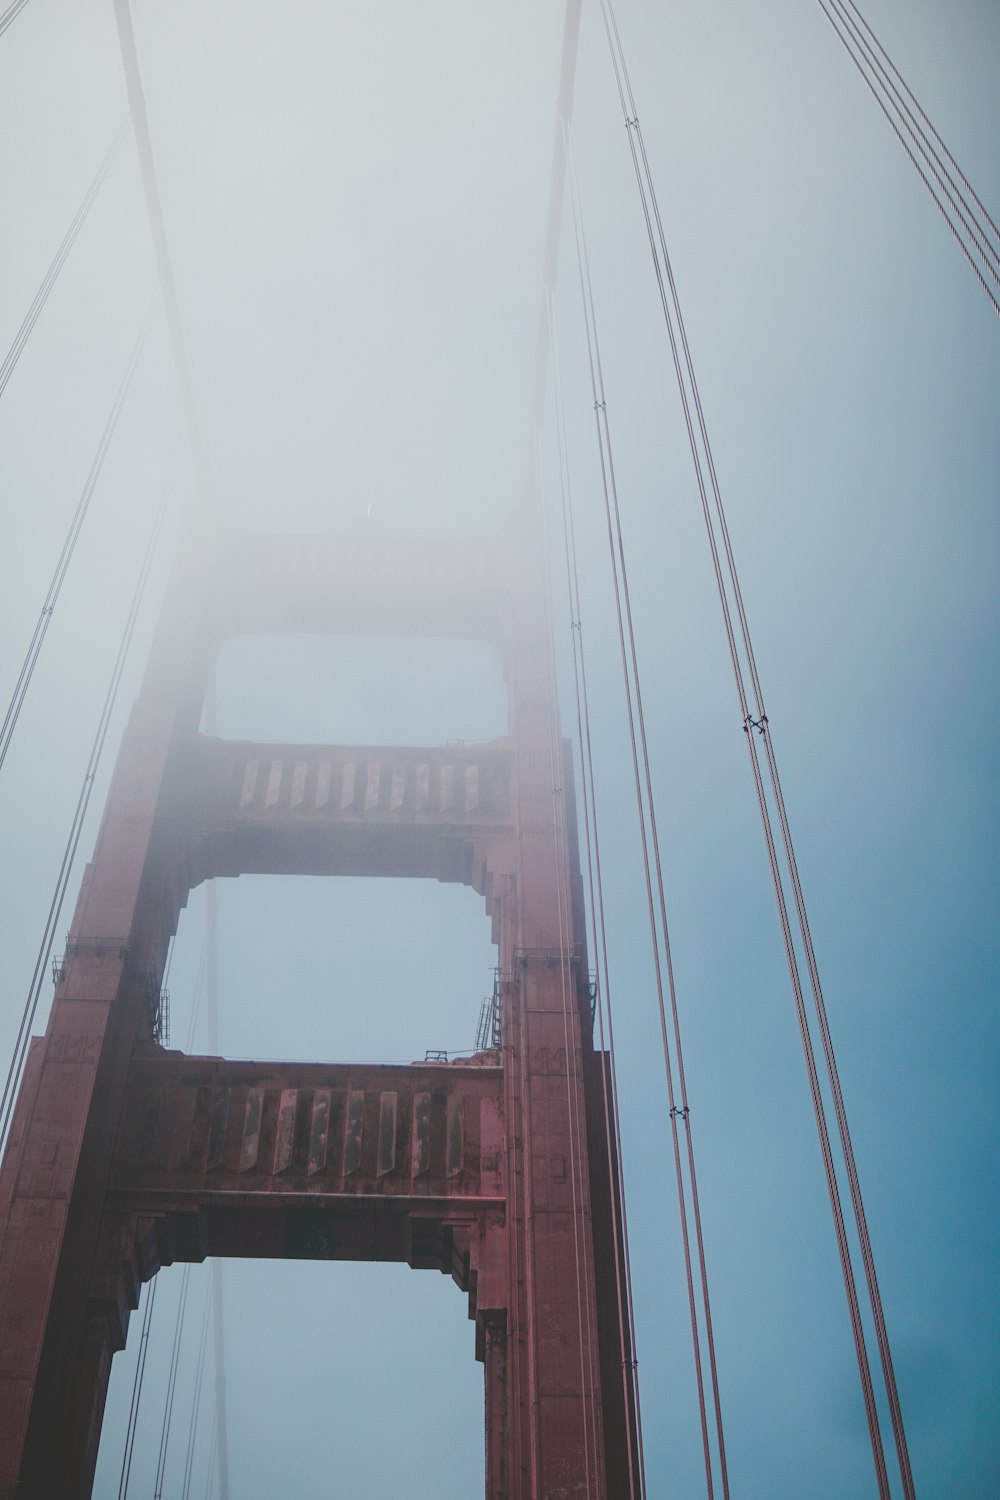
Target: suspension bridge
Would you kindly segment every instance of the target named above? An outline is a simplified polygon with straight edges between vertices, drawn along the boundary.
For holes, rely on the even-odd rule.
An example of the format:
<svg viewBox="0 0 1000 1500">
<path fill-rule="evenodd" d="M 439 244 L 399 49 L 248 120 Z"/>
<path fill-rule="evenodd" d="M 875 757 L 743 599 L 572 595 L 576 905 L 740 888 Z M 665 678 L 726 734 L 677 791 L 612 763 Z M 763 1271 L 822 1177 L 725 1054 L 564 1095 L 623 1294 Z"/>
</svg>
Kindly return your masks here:
<svg viewBox="0 0 1000 1500">
<path fill-rule="evenodd" d="M 985 1495 L 994 1481 L 987 1438 L 989 1082 L 988 736 L 996 262 L 981 125 L 997 38 L 988 17 L 951 25 L 844 5 L 782 6 L 763 19 L 593 11 L 539 20 L 516 7 L 481 30 L 443 5 L 381 27 L 331 18 L 104 10 L 61 31 L 38 0 L 0 15 L 10 117 L 7 199 L 24 220 L 11 261 L 0 413 L 11 480 L 5 635 L 11 698 L 0 787 L 17 874 L 7 912 L 9 1046 L 17 1064 L 21 995 L 38 991 L 37 1032 L 129 698 L 134 695 L 181 505 L 220 502 L 250 526 L 368 538 L 488 532 L 529 492 L 546 514 L 563 731 L 574 731 L 582 639 L 595 715 L 577 753 L 582 810 L 596 805 L 607 877 L 608 970 L 601 974 L 598 905 L 587 916 L 597 992 L 615 1005 L 646 1465 L 631 1464 L 625 1493 L 907 1494 L 906 1417 L 918 1493 Z M 266 1280 L 227 1291 L 228 1393 L 198 1270 L 164 1274 L 131 1324 L 94 1493 L 223 1494 L 264 1419 L 297 1434 L 260 1465 L 260 1493 L 325 1471 L 294 1424 L 335 1428 L 355 1385 L 370 1387 L 353 1487 L 385 1494 L 399 1479 L 372 1480 L 373 1455 L 425 1379 L 430 1344 L 443 1339 L 443 1287 L 423 1335 L 404 1335 L 418 1276 L 400 1291 L 389 1345 L 361 1375 L 380 1318 L 328 1324 L 344 1389 L 324 1408 L 314 1387 L 335 1377 L 307 1333 L 341 1266 L 279 1317 L 311 1388 L 286 1412 L 264 1339 Z M 255 909 L 225 888 L 221 923 L 193 897 L 171 961 L 171 1046 L 229 1056 L 413 1059 L 473 1050 L 478 1007 L 464 978 L 438 1014 L 425 994 L 427 910 L 404 939 L 383 1031 L 344 1038 L 344 1011 L 373 1008 L 375 948 L 403 914 L 370 906 L 356 967 L 312 906 L 311 961 L 279 983 L 323 995 L 322 1015 L 254 982 Z M 336 685 L 338 721 L 303 720 L 292 738 L 337 743 L 469 742 L 502 734 L 502 695 L 481 658 L 450 656 L 437 680 L 401 644 L 359 655 Z M 812 957 L 793 929 L 808 896 L 899 1377 L 899 1412 L 880 1384 L 882 1334 L 866 1303 L 866 1252 L 853 1227 L 852 1170 L 836 1155 L 845 1229 L 838 1263 L 787 975 L 753 803 L 761 786 L 834 1155 L 842 1109 L 824 1079 L 823 1022 L 811 1007 Z M 220 661 L 216 711 L 223 736 L 267 741 L 337 667 L 308 646 L 284 656 L 257 643 Z M 689 1124 L 696 1140 L 716 1351 L 707 1344 L 690 1169 L 680 1161 L 687 1238 L 670 1208 L 673 1138 L 686 1151 Z M 437 1440 L 419 1431 L 398 1445 L 435 1494 L 467 1418 L 450 1388 Z M 646 904 L 661 925 L 650 795 L 654 793 L 689 1083 L 677 1078 L 667 949 L 643 934 Z M 65 898 L 37 984 L 30 977 L 63 850 L 83 842 Z M 256 924 L 292 924 L 301 893 L 256 908 Z M 666 1093 L 656 993 L 661 992 L 675 1093 Z M 567 501 L 572 503 L 579 570 L 563 567 Z M 842 1293 L 845 1264 L 859 1288 L 854 1340 Z M 140 571 L 165 485 L 164 537 Z M 789 829 L 802 856 L 803 896 L 786 861 Z M 777 741 L 789 820 L 769 778 Z M 436 947 L 454 940 L 458 910 L 442 912 Z M 127 1416 L 145 1363 L 137 1440 Z"/>
</svg>

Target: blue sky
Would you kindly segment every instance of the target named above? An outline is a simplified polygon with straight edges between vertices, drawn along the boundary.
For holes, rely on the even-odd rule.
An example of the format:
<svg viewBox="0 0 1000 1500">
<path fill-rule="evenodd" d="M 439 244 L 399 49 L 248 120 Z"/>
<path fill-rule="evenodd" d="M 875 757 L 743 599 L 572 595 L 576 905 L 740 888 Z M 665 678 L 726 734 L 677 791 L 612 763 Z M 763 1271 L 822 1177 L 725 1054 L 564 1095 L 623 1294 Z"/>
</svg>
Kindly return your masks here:
<svg viewBox="0 0 1000 1500">
<path fill-rule="evenodd" d="M 829 1004 L 922 1500 L 985 1500 L 1000 1491 L 997 1421 L 996 593 L 998 328 L 986 301 L 815 3 L 621 2 L 619 13 L 737 549 Z M 142 4 L 135 16 L 196 393 L 217 492 L 250 524 L 324 531 L 369 524 L 409 534 L 494 525 L 516 502 L 525 468 L 562 7 L 381 6 L 371 17 L 328 6 Z M 749 775 L 630 166 L 597 16 L 585 6 L 574 121 L 646 694 L 693 1105 L 734 1495 L 847 1500 L 874 1493 L 842 1290 Z M 233 1494 L 335 1492 L 467 1497 L 481 1484 L 481 1390 L 462 1299 L 446 1281 L 389 1267 L 226 1266 Z M 472 893 L 443 887 L 242 880 L 220 891 L 221 1049 L 231 1055 L 404 1058 L 470 1045 L 491 962 L 488 928 Z M 610 918 L 650 1494 L 703 1494 L 648 953 L 574 265 L 563 253 L 556 299 L 581 546 Z M 180 423 L 162 319 L 156 319 L 0 788 L 0 833 L 10 879 L 0 917 L 5 966 L 0 1045 L 13 1037 L 126 598 Z M 5 547 L 0 552 L 0 683 L 12 681 L 155 275 L 136 166 L 124 151 L 0 404 Z M 0 41 L 0 173 L 11 232 L 0 250 L 0 346 L 6 347 L 125 108 L 110 5 L 32 2 Z M 324 738 L 474 739 L 502 727 L 502 690 L 491 662 L 474 649 L 305 641 L 235 645 L 220 665 L 220 731 Z M 869 0 L 864 10 L 993 213 L 1000 204 L 994 84 L 1000 73 L 1000 11 L 990 1 Z M 205 910 L 196 892 L 182 922 L 170 985 L 180 1046 L 196 997 Z M 148 1489 L 179 1272 L 164 1277 L 138 1463 Z M 96 1495 L 117 1495 L 118 1440 L 138 1322 L 116 1380 Z M 375 1389 L 409 1439 L 387 1444 Z M 553 500 L 557 477 L 548 418 L 542 468 Z M 170 1456 L 183 1469 L 187 1405 Z M 192 1278 L 194 1327 L 208 1277 Z M 188 1404 L 197 1336 L 181 1377 Z"/>
</svg>

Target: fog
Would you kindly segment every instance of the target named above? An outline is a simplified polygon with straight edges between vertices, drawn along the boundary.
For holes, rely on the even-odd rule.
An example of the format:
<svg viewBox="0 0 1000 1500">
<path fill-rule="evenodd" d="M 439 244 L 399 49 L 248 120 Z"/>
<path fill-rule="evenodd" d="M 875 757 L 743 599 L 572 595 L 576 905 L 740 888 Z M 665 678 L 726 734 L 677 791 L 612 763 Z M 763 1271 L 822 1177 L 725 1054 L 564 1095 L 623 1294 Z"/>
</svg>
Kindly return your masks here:
<svg viewBox="0 0 1000 1500">
<path fill-rule="evenodd" d="M 998 337 L 992 312 L 907 160 L 814 3 L 620 0 L 618 11 L 721 476 L 794 829 L 853 1132 L 921 1500 L 987 1500 L 1000 1490 L 997 1440 L 996 598 Z M 133 14 L 210 492 L 236 522 L 275 531 L 378 531 L 421 538 L 498 530 L 521 501 L 531 462 L 531 422 L 563 24 L 561 4 L 337 6 L 137 0 Z M 662 322 L 599 13 L 584 5 L 573 115 L 661 821 L 734 1498 L 849 1500 L 876 1493 L 849 1328 L 773 900 Z M 465 1500 L 482 1492 L 482 1381 L 462 1295 L 444 1278 L 394 1265 L 224 1264 L 230 1494 L 245 1500 L 278 1493 Z M 476 894 L 431 882 L 241 878 L 219 886 L 219 1051 L 233 1057 L 401 1061 L 471 1047 L 495 956 Z M 169 467 L 177 459 L 169 517 L 82 848 L 88 851 L 186 504 L 199 500 L 162 311 L 158 308 L 0 783 L 0 840 L 5 856 L 0 1052 L 10 1052 L 128 598 Z M 704 1494 L 655 1007 L 572 234 L 563 233 L 555 299 L 578 524 L 606 880 L 650 1497 Z M 157 276 L 137 164 L 126 142 L 1 401 L 0 689 L 11 691 L 66 529 Z M 434 640 L 288 637 L 231 642 L 216 664 L 219 733 L 286 740 L 430 743 L 502 734 L 506 709 L 500 667 L 487 648 Z M 0 174 L 7 229 L 0 247 L 0 347 L 6 349 L 127 106 L 111 4 L 33 0 L 0 39 Z M 867 0 L 865 12 L 994 215 L 1000 200 L 996 121 L 1000 10 L 988 0 Z M 161 1274 L 129 1494 L 152 1494 L 182 1268 Z M 203 888 L 183 912 L 171 965 L 172 1045 L 207 1048 Z M 163 1497 L 181 1496 L 208 1266 L 193 1269 Z M 115 1364 L 95 1496 L 116 1497 L 141 1314 Z M 211 1344 L 189 1494 L 214 1496 Z M 569 621 L 556 554 L 552 569 L 563 732 L 573 729 Z M 557 537 L 558 473 L 549 391 L 539 441 L 542 498 Z"/>
</svg>

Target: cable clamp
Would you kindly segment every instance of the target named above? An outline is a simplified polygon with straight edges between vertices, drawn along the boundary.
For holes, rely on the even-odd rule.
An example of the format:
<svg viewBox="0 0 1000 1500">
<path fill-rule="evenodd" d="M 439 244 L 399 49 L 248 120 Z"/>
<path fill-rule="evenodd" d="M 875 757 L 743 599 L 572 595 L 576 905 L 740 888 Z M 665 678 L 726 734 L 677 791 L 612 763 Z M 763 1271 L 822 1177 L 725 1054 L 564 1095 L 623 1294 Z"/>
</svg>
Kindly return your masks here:
<svg viewBox="0 0 1000 1500">
<path fill-rule="evenodd" d="M 762 713 L 759 719 L 755 719 L 752 715 L 748 714 L 744 720 L 743 727 L 745 733 L 749 733 L 751 728 L 755 729 L 763 736 L 766 732 L 766 728 L 768 724 L 768 718 L 766 714 Z"/>
<path fill-rule="evenodd" d="M 54 606 L 43 606 L 41 613 L 44 616 L 51 616 L 54 611 Z"/>
<path fill-rule="evenodd" d="M 638 130 L 639 123 L 637 115 L 632 117 L 626 116 L 625 123 L 627 129 L 633 129 Z"/>
<path fill-rule="evenodd" d="M 572 630 L 581 631 L 581 622 L 578 620 L 570 620 L 570 629 Z"/>
<path fill-rule="evenodd" d="M 606 412 L 606 403 L 604 400 L 594 401 L 594 410 L 597 411 Z"/>
<path fill-rule="evenodd" d="M 689 1106 L 685 1105 L 680 1107 L 676 1106 L 671 1107 L 669 1114 L 672 1119 L 682 1119 L 687 1123 L 690 1111 Z"/>
</svg>

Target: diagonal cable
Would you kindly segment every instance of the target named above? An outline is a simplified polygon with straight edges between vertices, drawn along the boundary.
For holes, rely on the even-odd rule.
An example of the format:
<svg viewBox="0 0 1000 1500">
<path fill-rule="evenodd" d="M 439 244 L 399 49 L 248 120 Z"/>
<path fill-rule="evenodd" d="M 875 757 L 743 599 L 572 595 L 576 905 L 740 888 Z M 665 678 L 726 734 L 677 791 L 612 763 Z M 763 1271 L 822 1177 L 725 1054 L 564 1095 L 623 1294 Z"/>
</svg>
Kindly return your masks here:
<svg viewBox="0 0 1000 1500">
<path fill-rule="evenodd" d="M 17 681 L 0 729 L 0 768 L 5 761 L 43 646 L 69 568 L 111 443 L 149 330 L 154 305 L 151 301 L 126 366 L 81 494 L 74 512 L 23 661 Z"/>
<path fill-rule="evenodd" d="M 28 310 L 11 346 L 0 367 L 0 397 L 2 395 L 31 333 L 44 307 L 70 251 L 117 156 L 128 129 L 131 116 L 127 116 L 120 126 L 98 170 L 89 186 Z"/>
</svg>

